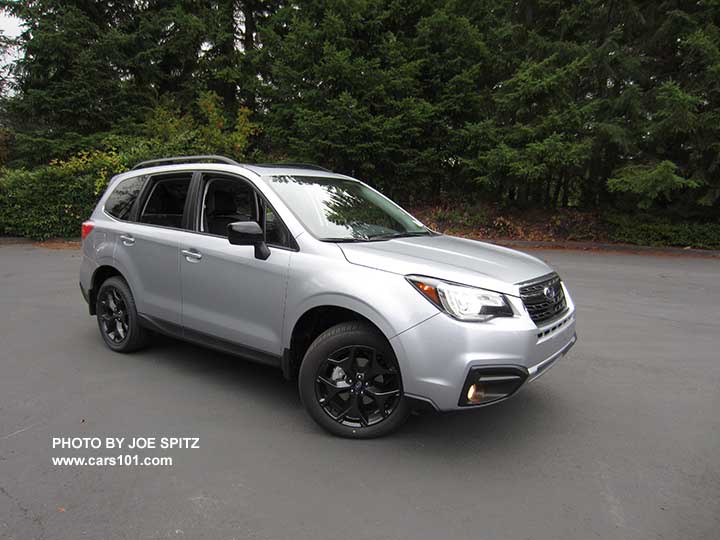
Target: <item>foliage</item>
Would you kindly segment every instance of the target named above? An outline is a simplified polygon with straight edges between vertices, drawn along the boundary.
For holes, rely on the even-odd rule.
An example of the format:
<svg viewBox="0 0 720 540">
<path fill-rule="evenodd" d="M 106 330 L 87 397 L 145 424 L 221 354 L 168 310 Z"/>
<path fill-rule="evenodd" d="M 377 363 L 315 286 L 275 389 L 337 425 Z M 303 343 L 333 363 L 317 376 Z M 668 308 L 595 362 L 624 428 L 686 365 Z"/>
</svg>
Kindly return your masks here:
<svg viewBox="0 0 720 540">
<path fill-rule="evenodd" d="M 249 110 L 239 108 L 234 125 L 226 125 L 224 118 L 218 114 L 218 96 L 208 93 L 202 95 L 199 105 L 200 118 L 196 119 L 189 115 L 180 115 L 170 107 L 158 107 L 139 128 L 140 136 L 106 136 L 99 149 L 79 152 L 64 160 L 53 160 L 49 165 L 28 169 L 0 170 L 0 234 L 17 235 L 40 239 L 59 237 L 77 236 L 80 222 L 88 216 L 113 175 L 127 170 L 139 161 L 170 155 L 219 153 L 243 159 L 251 135 L 258 129 L 249 119 Z"/>
<path fill-rule="evenodd" d="M 689 247 L 704 249 L 720 249 L 720 225 L 716 222 L 675 222 L 650 215 L 638 215 L 630 216 L 622 214 L 612 214 L 607 217 L 610 228 L 609 238 L 614 241 L 640 245 Z"/>
<path fill-rule="evenodd" d="M 247 70 L 239 75 L 240 63 L 245 61 L 234 49 L 236 37 L 241 33 L 246 47 L 254 47 L 255 33 L 239 32 L 234 23 L 241 14 L 247 23 L 262 21 L 273 2 L 262 1 L 243 3 L 231 0 L 200 2 L 150 0 L 146 2 L 87 2 L 83 0 L 0 0 L 0 9 L 22 19 L 26 25 L 22 34 L 12 44 L 22 52 L 9 70 L 14 84 L 3 84 L 2 125 L 13 129 L 15 142 L 10 164 L 16 167 L 32 167 L 46 164 L 53 159 L 63 159 L 79 151 L 98 148 L 109 133 L 121 133 L 143 121 L 152 110 L 171 101 L 181 114 L 197 113 L 198 101 L 209 92 L 220 97 L 214 104 L 225 118 L 225 123 L 234 125 L 243 92 L 236 86 L 241 83 L 251 87 L 256 77 Z M 0 40 L 1 48 L 8 40 Z"/>
<path fill-rule="evenodd" d="M 491 221 L 485 208 L 478 205 L 473 206 L 467 205 L 443 205 L 432 208 L 425 215 L 425 223 L 435 229 L 444 231 L 449 229 L 462 228 L 478 229 L 489 225 Z"/>
<path fill-rule="evenodd" d="M 698 186 L 698 182 L 676 175 L 677 166 L 670 161 L 666 160 L 654 166 L 640 165 L 629 165 L 617 171 L 616 176 L 608 180 L 608 186 L 611 191 L 620 192 L 628 192 L 637 195 L 639 199 L 638 206 L 645 209 L 651 207 L 654 202 L 662 198 L 667 201 L 671 200 L 672 192 L 686 188 L 693 188 Z"/>
<path fill-rule="evenodd" d="M 435 206 L 421 206 L 413 209 L 416 215 L 420 217 L 424 223 L 434 229 L 445 233 L 481 239 L 508 238 L 523 240 L 542 241 L 568 240 L 573 241 L 608 241 L 607 224 L 598 213 L 569 209 L 554 210 L 536 209 L 530 211 L 519 209 L 508 209 L 497 205 L 473 204 L 458 202 L 452 204 L 446 203 Z"/>
<path fill-rule="evenodd" d="M 413 213 L 433 229 L 451 234 L 479 239 L 507 239 L 548 242 L 576 241 L 609 243 L 616 242 L 648 246 L 665 246 L 688 247 L 703 249 L 720 249 L 720 226 L 717 222 L 674 220 L 645 212 L 630 215 L 615 212 L 603 213 L 570 209 L 551 210 L 541 209 L 526 211 L 520 209 L 510 210 L 497 206 L 459 203 L 452 205 L 446 203 L 438 206 L 422 206 L 413 208 Z"/>
<path fill-rule="evenodd" d="M 21 176 L 48 169 L 79 167 L 99 190 L 112 173 L 144 157 L 213 151 L 238 157 L 315 162 L 368 181 L 399 201 L 413 205 L 453 201 L 490 201 L 504 208 L 580 209 L 592 211 L 642 211 L 669 219 L 711 221 L 720 218 L 720 5 L 717 1 L 627 0 L 620 2 L 538 0 L 295 0 L 125 1 L 102 3 L 77 0 L 0 0 L 0 9 L 21 18 L 27 26 L 17 41 L 0 38 L 0 53 L 11 46 L 22 52 L 0 79 L 0 161 L 10 169 L 28 169 Z"/>
<path fill-rule="evenodd" d="M 94 183 L 87 175 L 79 176 L 68 174 L 56 167 L 46 166 L 30 171 L 22 170 L 2 171 L 0 178 L 0 233 L 39 239 L 54 237 L 78 237 L 79 225 L 92 211 L 95 200 Z"/>
</svg>

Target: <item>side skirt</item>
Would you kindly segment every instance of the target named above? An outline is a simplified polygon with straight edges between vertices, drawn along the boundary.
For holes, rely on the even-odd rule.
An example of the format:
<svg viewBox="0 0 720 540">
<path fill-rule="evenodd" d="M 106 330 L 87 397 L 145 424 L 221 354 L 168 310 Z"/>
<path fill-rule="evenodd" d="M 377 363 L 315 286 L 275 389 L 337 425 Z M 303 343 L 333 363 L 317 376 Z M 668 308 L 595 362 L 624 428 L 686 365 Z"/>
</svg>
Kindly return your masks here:
<svg viewBox="0 0 720 540">
<path fill-rule="evenodd" d="M 142 314 L 138 314 L 141 323 L 144 327 L 162 334 L 235 356 L 241 357 L 251 361 L 280 368 L 281 366 L 282 358 L 262 351 L 200 332 L 185 328 L 178 324 Z"/>
</svg>

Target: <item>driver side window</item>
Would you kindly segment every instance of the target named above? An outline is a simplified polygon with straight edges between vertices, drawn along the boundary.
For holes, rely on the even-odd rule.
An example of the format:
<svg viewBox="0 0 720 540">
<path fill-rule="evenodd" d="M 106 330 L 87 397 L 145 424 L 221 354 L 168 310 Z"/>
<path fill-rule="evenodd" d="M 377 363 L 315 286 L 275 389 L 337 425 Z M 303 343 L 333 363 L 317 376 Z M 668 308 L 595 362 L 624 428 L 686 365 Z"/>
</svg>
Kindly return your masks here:
<svg viewBox="0 0 720 540">
<path fill-rule="evenodd" d="M 227 228 L 230 223 L 241 221 L 256 221 L 264 231 L 267 244 L 271 246 L 296 249 L 296 245 L 285 225 L 272 208 L 261 199 L 249 183 L 238 178 L 216 177 L 209 176 L 205 178 L 201 210 L 200 231 L 224 237 L 228 237 Z"/>
<path fill-rule="evenodd" d="M 227 226 L 231 223 L 239 221 L 258 221 L 259 216 L 257 198 L 252 187 L 242 181 L 220 178 L 210 178 L 205 185 L 202 208 L 201 230 L 212 234 L 227 237 Z"/>
</svg>

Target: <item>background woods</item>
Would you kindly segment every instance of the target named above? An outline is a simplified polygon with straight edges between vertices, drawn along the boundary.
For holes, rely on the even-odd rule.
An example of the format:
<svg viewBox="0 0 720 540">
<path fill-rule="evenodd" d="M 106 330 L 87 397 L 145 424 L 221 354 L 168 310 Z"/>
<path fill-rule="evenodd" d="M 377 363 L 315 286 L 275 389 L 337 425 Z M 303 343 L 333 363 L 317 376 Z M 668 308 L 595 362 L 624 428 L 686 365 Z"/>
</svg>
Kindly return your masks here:
<svg viewBox="0 0 720 540">
<path fill-rule="evenodd" d="M 442 227 L 521 236 L 528 226 L 514 222 L 514 212 L 543 209 L 538 219 L 550 235 L 720 248 L 720 1 L 400 0 L 346 0 L 281 2 L 273 0 L 122 0 L 103 2 L 72 0 L 0 0 L 0 9 L 23 20 L 23 33 L 16 39 L 2 38 L 0 46 L 13 54 L 0 79 L 0 232 L 33 236 L 76 235 L 79 221 L 86 216 L 110 176 L 140 159 L 180 153 L 215 152 L 250 161 L 313 161 L 366 180 Z"/>
</svg>

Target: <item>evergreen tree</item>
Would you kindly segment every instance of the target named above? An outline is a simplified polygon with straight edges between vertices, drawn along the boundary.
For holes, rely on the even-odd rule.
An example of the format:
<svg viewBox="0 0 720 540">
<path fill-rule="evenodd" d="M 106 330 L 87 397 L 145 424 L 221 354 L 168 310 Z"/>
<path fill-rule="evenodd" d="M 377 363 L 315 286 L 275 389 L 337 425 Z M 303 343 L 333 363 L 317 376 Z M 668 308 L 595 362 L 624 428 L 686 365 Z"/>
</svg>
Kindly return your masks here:
<svg viewBox="0 0 720 540">
<path fill-rule="evenodd" d="M 242 118 L 259 126 L 255 153 L 270 158 L 317 162 L 368 180 L 401 200 L 436 201 L 445 198 L 490 198 L 506 203 L 530 206 L 669 210 L 685 216 L 717 216 L 720 203 L 720 4 L 715 0 L 615 0 L 607 2 L 592 0 L 295 0 L 165 0 L 94 2 L 83 0 L 0 0 L 0 10 L 22 18 L 27 28 L 17 41 L 22 54 L 0 83 L 15 85 L 2 97 L 2 156 L 11 151 L 11 164 L 31 166 L 93 146 L 109 133 L 143 133 L 139 125 L 157 108 L 202 118 L 207 96 L 219 95 L 222 107 L 212 98 L 214 118 L 228 131 Z"/>
<path fill-rule="evenodd" d="M 17 133 L 17 152 L 29 163 L 42 162 L 56 153 L 58 148 L 75 146 L 79 139 L 110 128 L 121 115 L 130 113 L 136 105 L 125 87 L 117 55 L 121 45 L 113 27 L 127 15 L 120 4 L 108 5 L 82 1 L 32 0 L 23 3 L 3 0 L 0 5 L 3 10 L 22 19 L 27 26 L 17 41 L 22 53 L 13 67 L 13 74 L 16 86 L 15 93 L 4 100 L 5 124 Z"/>
</svg>

